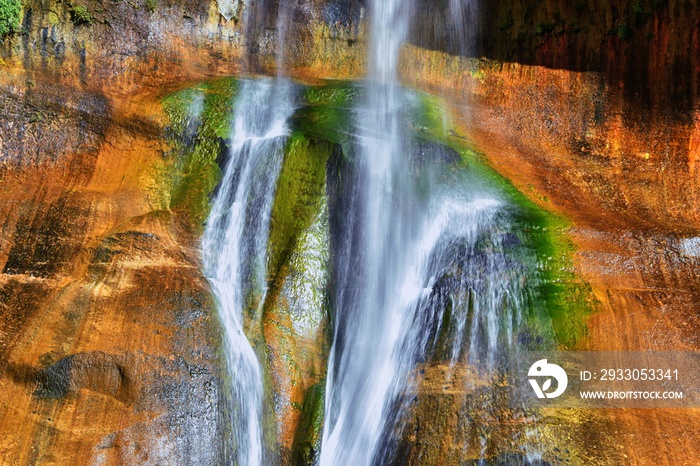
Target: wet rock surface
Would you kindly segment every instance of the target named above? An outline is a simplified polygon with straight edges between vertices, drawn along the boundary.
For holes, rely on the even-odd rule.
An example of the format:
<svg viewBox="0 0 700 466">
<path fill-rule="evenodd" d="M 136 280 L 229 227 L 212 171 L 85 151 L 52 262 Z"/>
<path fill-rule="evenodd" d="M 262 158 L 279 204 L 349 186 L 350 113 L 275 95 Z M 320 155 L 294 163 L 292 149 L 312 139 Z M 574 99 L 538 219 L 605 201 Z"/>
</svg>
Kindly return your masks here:
<svg viewBox="0 0 700 466">
<path fill-rule="evenodd" d="M 105 124 L 110 115 L 110 104 L 101 94 L 77 92 L 66 89 L 67 93 L 57 94 L 47 87 L 31 88 L 9 85 L 0 89 L 0 105 L 4 117 L 0 125 L 2 130 L 0 138 L 0 162 L 27 165 L 57 160 L 76 151 L 89 152 L 96 152 L 104 140 Z"/>
</svg>

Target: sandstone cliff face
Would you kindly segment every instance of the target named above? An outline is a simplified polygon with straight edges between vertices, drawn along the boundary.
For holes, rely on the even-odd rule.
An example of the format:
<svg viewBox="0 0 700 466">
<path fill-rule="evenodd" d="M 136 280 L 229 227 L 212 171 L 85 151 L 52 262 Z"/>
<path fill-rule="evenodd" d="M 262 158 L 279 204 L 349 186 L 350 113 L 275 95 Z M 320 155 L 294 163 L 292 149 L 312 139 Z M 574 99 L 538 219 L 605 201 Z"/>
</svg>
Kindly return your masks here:
<svg viewBox="0 0 700 466">
<path fill-rule="evenodd" d="M 27 1 L 20 31 L 0 44 L 0 98 L 3 110 L 0 138 L 0 216 L 3 225 L 0 240 L 0 459 L 7 464 L 221 464 L 225 447 L 222 384 L 214 306 L 198 262 L 197 224 L 171 205 L 171 187 L 164 181 L 172 168 L 162 136 L 162 114 L 156 97 L 199 79 L 238 73 L 243 70 L 272 71 L 276 66 L 276 2 L 258 2 L 261 28 L 246 33 L 241 3 L 158 1 L 153 9 L 148 2 L 87 1 L 93 25 L 74 25 L 68 3 Z M 437 25 L 430 34 L 414 34 L 415 47 L 405 47 L 403 83 L 448 97 L 455 121 L 496 169 L 539 205 L 574 220 L 571 236 L 578 246 L 576 269 L 590 284 L 600 307 L 588 320 L 588 338 L 579 343 L 580 349 L 698 349 L 697 322 L 700 283 L 698 253 L 691 240 L 700 234 L 698 170 L 700 146 L 698 7 L 694 2 L 537 2 L 515 0 L 484 5 L 476 54 L 491 60 L 469 60 L 470 51 L 447 45 Z M 700 455 L 700 418 L 695 411 L 656 410 L 550 416 L 553 444 L 568 436 L 572 445 L 596 445 L 591 450 L 568 453 L 574 464 L 681 464 Z M 358 2 L 309 2 L 283 11 L 290 25 L 285 60 L 292 75 L 304 80 L 357 77 L 364 71 L 364 28 Z M 317 411 L 318 397 L 283 388 L 292 381 L 309 391 L 317 383 L 319 335 L 294 334 L 307 364 L 297 374 L 283 366 L 288 315 L 272 312 L 265 328 L 283 399 L 283 445 L 294 448 L 294 425 L 317 422 L 301 414 Z M 407 437 L 403 457 L 412 464 L 461 461 L 456 446 L 474 433 L 461 432 L 453 407 L 464 394 L 426 384 L 413 425 L 445 425 Z M 289 309 L 285 294 L 292 285 L 284 272 L 277 278 L 280 306 L 275 311 Z"/>
<path fill-rule="evenodd" d="M 234 74 L 243 70 L 257 72 L 273 69 L 278 64 L 276 29 L 283 26 L 286 30 L 284 63 L 293 64 L 302 74 L 304 69 L 313 68 L 312 76 L 351 76 L 361 74 L 363 48 L 354 46 L 358 36 L 359 9 L 349 9 L 338 2 L 309 1 L 280 6 L 272 1 L 253 2 L 246 15 L 242 2 L 189 1 L 167 0 L 128 2 L 92 0 L 84 2 L 92 23 L 77 23 L 72 17 L 72 4 L 63 2 L 27 1 L 23 11 L 23 18 L 18 32 L 3 39 L 0 45 L 1 69 L 31 82 L 45 80 L 103 94 L 109 99 L 123 99 L 127 96 L 162 94 L 163 87 L 172 89 L 185 82 L 208 77 Z M 236 11 L 228 20 L 220 11 Z"/>
<path fill-rule="evenodd" d="M 220 387 L 216 326 L 212 324 L 213 304 L 200 272 L 193 237 L 183 230 L 168 209 L 160 170 L 164 169 L 163 146 L 155 120 L 114 114 L 100 97 L 66 88 L 44 88 L 38 86 L 18 92 L 16 86 L 6 105 L 14 112 L 2 139 L 7 156 L 2 167 L 2 247 L 0 254 L 2 292 L 0 384 L 2 388 L 0 459 L 5 464 L 135 464 L 199 460 L 212 464 L 219 463 L 221 439 L 218 430 Z"/>
<path fill-rule="evenodd" d="M 511 0 L 479 3 L 471 34 L 474 38 L 473 46 L 465 50 L 464 46 L 448 38 L 445 29 L 450 27 L 449 17 L 452 12 L 446 2 L 439 4 L 425 0 L 419 10 L 423 16 L 414 29 L 413 40 L 417 45 L 458 55 L 485 57 L 494 60 L 583 72 L 588 71 L 601 73 L 607 82 L 619 90 L 624 98 L 643 107 L 675 111 L 695 107 L 699 96 L 700 50 L 699 22 L 700 12 L 697 2 L 689 0 L 582 0 L 572 1 L 550 0 Z"/>
</svg>

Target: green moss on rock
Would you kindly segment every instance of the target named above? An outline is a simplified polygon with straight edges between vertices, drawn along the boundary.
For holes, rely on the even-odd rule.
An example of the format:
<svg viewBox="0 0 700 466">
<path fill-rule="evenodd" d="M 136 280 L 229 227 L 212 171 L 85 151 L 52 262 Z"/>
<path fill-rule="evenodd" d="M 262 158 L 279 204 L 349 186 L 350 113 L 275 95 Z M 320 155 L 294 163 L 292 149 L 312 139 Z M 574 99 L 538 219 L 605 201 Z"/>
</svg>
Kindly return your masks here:
<svg viewBox="0 0 700 466">
<path fill-rule="evenodd" d="M 309 411 L 307 385 L 323 383 L 329 343 L 326 327 L 327 317 L 326 285 L 328 277 L 329 231 L 326 198 L 326 163 L 336 147 L 333 143 L 310 138 L 297 131 L 288 138 L 272 211 L 268 252 L 268 270 L 272 278 L 266 297 L 263 321 L 265 340 L 267 345 L 276 412 L 281 428 L 284 455 L 297 455 L 292 444 L 298 442 L 311 446 L 304 451 L 311 451 L 318 446 L 312 431 L 300 433 L 299 426 L 289 425 L 289 419 L 301 418 L 301 423 L 311 415 Z"/>
<path fill-rule="evenodd" d="M 307 103 L 296 111 L 292 124 L 294 128 L 309 137 L 327 141 L 341 145 L 344 154 L 350 154 L 350 142 L 349 133 L 353 124 L 351 111 L 353 107 L 353 103 L 358 95 L 358 89 L 355 84 L 339 81 L 334 81 L 322 86 L 312 87 L 307 88 L 304 97 Z"/>
<path fill-rule="evenodd" d="M 162 102 L 168 121 L 167 135 L 173 146 L 170 156 L 174 162 L 170 176 L 171 195 L 169 207 L 196 231 L 201 232 L 210 208 L 210 195 L 220 180 L 221 174 L 218 161 L 223 151 L 227 150 L 226 141 L 230 136 L 232 124 L 234 96 L 237 90 L 237 81 L 231 77 L 200 84 L 195 88 L 180 90 L 165 97 Z"/>
<path fill-rule="evenodd" d="M 77 5 L 72 7 L 70 12 L 73 23 L 77 26 L 89 26 L 94 23 L 94 19 L 92 15 L 84 5 Z"/>
<path fill-rule="evenodd" d="M 284 160 L 278 181 L 274 204 L 272 209 L 268 253 L 268 270 L 274 275 L 288 259 L 300 234 L 312 225 L 325 194 L 326 162 L 336 146 L 332 142 L 308 137 L 300 131 L 296 131 L 290 137 L 286 146 Z"/>
<path fill-rule="evenodd" d="M 16 31 L 19 26 L 20 22 L 22 6 L 21 2 L 18 0 L 0 0 L 0 39 L 2 39 L 9 34 Z"/>
<path fill-rule="evenodd" d="M 320 451 L 322 436 L 324 413 L 325 383 L 319 383 L 310 387 L 305 394 L 304 401 L 302 408 L 302 415 L 296 433 L 292 450 L 291 464 L 304 465 L 309 465 L 316 464 Z"/>
</svg>

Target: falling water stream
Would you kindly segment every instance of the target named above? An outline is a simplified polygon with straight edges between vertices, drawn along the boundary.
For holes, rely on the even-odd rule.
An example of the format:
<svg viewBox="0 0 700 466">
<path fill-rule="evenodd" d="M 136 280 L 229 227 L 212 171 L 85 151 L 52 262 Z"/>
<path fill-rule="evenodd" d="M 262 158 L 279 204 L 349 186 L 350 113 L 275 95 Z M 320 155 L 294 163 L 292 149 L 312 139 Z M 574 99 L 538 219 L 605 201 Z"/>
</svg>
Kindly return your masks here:
<svg viewBox="0 0 700 466">
<path fill-rule="evenodd" d="M 266 285 L 265 263 L 270 216 L 277 178 L 281 166 L 287 131 L 287 120 L 293 111 L 292 88 L 281 80 L 259 79 L 242 82 L 235 110 L 233 137 L 227 164 L 206 227 L 202 243 L 204 270 L 218 302 L 219 314 L 223 325 L 226 362 L 232 378 L 232 431 L 236 465 L 261 465 L 264 459 L 262 409 L 263 397 L 263 378 L 260 363 L 245 333 L 246 314 L 253 296 L 264 296 Z"/>
<path fill-rule="evenodd" d="M 522 307 L 517 281 L 501 253 L 504 202 L 492 191 L 478 185 L 452 185 L 447 189 L 439 183 L 439 153 L 415 143 L 405 121 L 410 111 L 410 95 L 398 85 L 397 70 L 400 48 L 406 36 L 411 2 L 396 0 L 376 0 L 370 3 L 371 41 L 366 95 L 356 113 L 360 147 L 342 230 L 337 240 L 332 307 L 335 317 L 334 336 L 327 381 L 326 413 L 320 465 L 367 465 L 387 463 L 397 439 L 408 393 L 412 390 L 414 369 L 431 351 L 448 303 L 452 310 L 452 365 L 460 358 L 462 346 L 467 338 L 471 355 L 493 357 L 500 342 L 510 341 Z M 492 254 L 477 254 L 476 246 L 488 239 Z M 470 300 L 472 316 L 467 317 Z M 421 163 L 429 165 L 416 170 Z"/>
</svg>

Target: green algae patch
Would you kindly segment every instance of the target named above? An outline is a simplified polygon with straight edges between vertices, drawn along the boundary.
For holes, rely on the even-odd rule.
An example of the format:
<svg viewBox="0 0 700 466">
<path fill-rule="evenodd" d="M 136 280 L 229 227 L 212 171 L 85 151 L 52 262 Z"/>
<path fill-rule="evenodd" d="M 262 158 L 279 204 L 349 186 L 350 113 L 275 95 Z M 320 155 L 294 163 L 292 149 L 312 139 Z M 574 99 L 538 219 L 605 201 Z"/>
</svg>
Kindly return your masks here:
<svg viewBox="0 0 700 466">
<path fill-rule="evenodd" d="M 327 316 L 326 301 L 326 285 L 329 273 L 329 260 L 330 228 L 325 198 L 321 197 L 322 203 L 314 214 L 315 220 L 311 226 L 299 234 L 295 248 L 277 274 L 271 291 L 279 295 L 275 310 L 283 310 L 285 315 L 289 315 L 293 328 L 289 331 L 301 338 L 312 340 L 316 340 Z"/>
<path fill-rule="evenodd" d="M 18 30 L 20 23 L 22 8 L 22 3 L 18 0 L 0 0 L 0 40 L 4 38 L 7 35 Z"/>
<path fill-rule="evenodd" d="M 230 137 L 233 117 L 233 102 L 237 87 L 237 81 L 231 77 L 200 84 L 193 88 L 176 91 L 161 100 L 168 121 L 166 136 L 173 147 L 169 155 L 173 161 L 172 168 L 169 174 L 170 198 L 169 208 L 181 218 L 196 232 L 201 233 L 210 208 L 210 196 L 220 181 L 221 173 L 218 162 L 222 153 L 227 150 L 225 141 Z"/>
<path fill-rule="evenodd" d="M 349 82 L 334 81 L 322 86 L 306 88 L 304 95 L 305 105 L 298 109 L 293 118 L 292 124 L 293 128 L 309 137 L 323 140 L 338 144 L 342 147 L 344 155 L 351 153 L 350 133 L 353 126 L 353 120 L 351 110 L 358 95 L 358 88 Z"/>
<path fill-rule="evenodd" d="M 325 195 L 326 162 L 335 149 L 335 144 L 330 141 L 307 137 L 303 132 L 296 131 L 289 137 L 285 150 L 284 159 L 278 180 L 274 204 L 272 208 L 268 252 L 268 272 L 274 276 L 280 268 L 288 259 L 295 247 L 300 233 L 312 225 Z"/>
<path fill-rule="evenodd" d="M 574 349 L 579 341 L 587 336 L 586 320 L 589 315 L 596 310 L 597 305 L 589 284 L 574 272 L 573 258 L 576 248 L 567 234 L 572 225 L 568 220 L 539 209 L 531 201 L 521 194 L 521 208 L 515 215 L 520 231 L 520 239 L 536 253 L 539 278 L 536 283 L 535 306 L 546 309 L 557 341 L 563 349 Z"/>
<path fill-rule="evenodd" d="M 266 296 L 265 313 L 263 321 L 265 338 L 268 351 L 278 416 L 295 410 L 301 418 L 307 415 L 304 400 L 306 396 L 304 391 L 307 386 L 324 381 L 330 337 L 327 328 L 327 314 L 326 285 L 328 278 L 328 245 L 329 227 L 326 207 L 324 202 L 315 214 L 315 222 L 301 234 L 295 248 L 288 261 L 280 269 Z M 299 438 L 295 429 L 294 438 Z"/>
<path fill-rule="evenodd" d="M 318 412 L 318 404 L 323 405 L 323 399 L 309 405 L 309 395 L 317 392 L 316 385 L 324 382 L 329 342 L 327 327 L 327 315 L 326 284 L 328 280 L 329 242 L 329 225 L 325 195 L 325 162 L 333 145 L 326 144 L 319 147 L 316 142 L 294 134 L 288 144 L 284 167 L 288 167 L 290 179 L 297 182 L 284 187 L 280 178 L 275 202 L 291 208 L 278 210 L 282 219 L 291 220 L 278 223 L 275 227 L 287 235 L 280 235 L 280 244 L 289 244 L 291 249 L 276 256 L 285 261 L 275 271 L 275 277 L 266 295 L 263 323 L 265 340 L 268 349 L 270 373 L 279 425 L 286 427 L 285 418 L 294 417 L 301 419 L 292 432 L 284 432 L 283 437 L 293 434 L 292 452 L 284 448 L 284 454 L 307 458 L 318 452 L 320 436 L 317 431 L 310 428 L 314 423 L 307 420 Z M 296 206 L 287 202 L 287 195 L 296 199 Z M 310 220 L 311 224 L 302 230 L 295 231 Z M 271 229 L 270 252 L 274 241 Z M 291 464 L 313 464 L 311 461 Z M 300 181 L 304 181 L 303 186 L 296 186 Z"/>
</svg>

